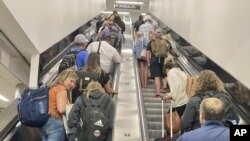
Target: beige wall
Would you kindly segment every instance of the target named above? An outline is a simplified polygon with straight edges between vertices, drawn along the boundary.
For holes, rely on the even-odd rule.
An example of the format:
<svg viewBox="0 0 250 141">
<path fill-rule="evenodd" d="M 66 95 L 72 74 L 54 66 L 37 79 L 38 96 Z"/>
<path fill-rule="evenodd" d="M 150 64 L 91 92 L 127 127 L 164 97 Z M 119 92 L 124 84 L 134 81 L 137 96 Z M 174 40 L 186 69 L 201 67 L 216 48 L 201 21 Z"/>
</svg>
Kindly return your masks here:
<svg viewBox="0 0 250 141">
<path fill-rule="evenodd" d="M 158 18 L 162 20 L 165 24 L 171 28 L 193 45 L 201 51 L 237 79 L 250 88 L 250 63 L 249 59 L 250 53 L 250 35 L 249 37 L 250 29 L 250 0 L 150 0 L 150 4 L 149 8 L 150 12 Z"/>
<path fill-rule="evenodd" d="M 21 29 L 28 38 L 36 49 L 37 49 L 38 53 L 41 53 L 59 41 L 92 18 L 97 15 L 106 8 L 106 0 L 91 0 L 57 1 L 45 0 L 39 1 L 21 0 L 23 1 L 17 0 L 3 0 L 3 4 L 9 11 L 11 15 L 7 15 L 13 17 L 17 23 L 12 24 L 12 26 L 20 26 Z M 7 34 L 11 36 L 15 35 L 14 31 L 8 30 L 4 28 L 2 30 Z M 23 46 L 15 45 L 21 48 L 28 48 Z M 15 42 L 16 38 L 12 38 L 13 42 Z"/>
</svg>

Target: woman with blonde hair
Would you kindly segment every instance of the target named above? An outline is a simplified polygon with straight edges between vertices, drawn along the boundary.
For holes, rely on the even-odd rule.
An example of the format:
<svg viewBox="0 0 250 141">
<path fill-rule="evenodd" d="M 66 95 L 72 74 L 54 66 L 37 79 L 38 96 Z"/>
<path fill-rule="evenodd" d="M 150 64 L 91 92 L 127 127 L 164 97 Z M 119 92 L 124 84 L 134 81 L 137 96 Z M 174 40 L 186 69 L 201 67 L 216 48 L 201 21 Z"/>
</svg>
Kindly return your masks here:
<svg viewBox="0 0 250 141">
<path fill-rule="evenodd" d="M 148 68 L 146 54 L 146 50 L 147 46 L 146 41 L 143 37 L 143 33 L 141 32 L 136 32 L 136 37 L 137 35 L 136 39 L 137 39 L 135 43 L 134 50 L 134 51 L 136 54 L 136 56 L 140 70 L 140 74 L 141 86 L 142 88 L 146 88 L 147 86 L 148 69 L 146 68 Z M 141 55 L 143 51 L 145 56 L 141 57 Z"/>
<path fill-rule="evenodd" d="M 65 136 L 65 131 L 62 118 L 62 115 L 65 114 L 67 104 L 70 104 L 68 97 L 68 95 L 73 88 L 75 87 L 78 77 L 75 71 L 68 69 L 60 73 L 50 87 L 49 94 L 49 113 L 50 117 L 44 126 L 41 127 L 40 130 L 42 141 L 52 141 L 50 140 L 56 141 L 60 141 L 64 140 Z"/>
<path fill-rule="evenodd" d="M 89 137 L 94 133 L 90 131 L 91 135 L 86 135 L 90 132 L 86 130 L 90 130 L 92 129 L 85 129 L 88 128 L 84 126 L 87 126 L 84 119 L 82 119 L 84 112 L 85 114 L 84 109 L 90 106 L 98 108 L 102 108 L 102 110 L 104 110 L 107 115 L 106 115 L 109 120 L 108 127 L 108 129 L 106 133 L 102 133 L 101 129 L 99 132 L 101 136 L 105 136 L 105 141 L 111 141 L 112 137 L 113 122 L 114 114 L 114 103 L 112 99 L 106 94 L 104 92 L 100 83 L 96 81 L 93 81 L 88 84 L 87 89 L 87 93 L 85 96 L 84 94 L 78 97 L 68 116 L 68 124 L 69 128 L 72 128 L 73 134 L 70 135 L 69 140 L 69 141 L 80 140 L 82 140 L 79 138 L 85 137 L 86 140 L 92 140 Z M 92 122 L 96 125 L 98 122 L 98 126 L 100 124 L 104 124 L 104 120 L 100 122 L 100 119 L 98 119 L 94 118 L 90 120 L 96 120 L 94 119 L 98 120 Z M 91 114 L 87 115 L 85 117 L 91 116 L 89 115 Z M 87 123 L 90 124 L 92 123 Z"/>
<path fill-rule="evenodd" d="M 217 75 L 213 71 L 209 70 L 204 70 L 200 72 L 196 81 L 196 83 L 194 95 L 191 96 L 187 104 L 186 103 L 186 108 L 181 118 L 182 124 L 182 130 L 186 131 L 193 130 L 200 127 L 199 116 L 199 109 L 200 103 L 202 99 L 200 98 L 204 95 L 209 92 L 218 93 L 225 92 L 224 85 L 223 83 Z"/>
</svg>

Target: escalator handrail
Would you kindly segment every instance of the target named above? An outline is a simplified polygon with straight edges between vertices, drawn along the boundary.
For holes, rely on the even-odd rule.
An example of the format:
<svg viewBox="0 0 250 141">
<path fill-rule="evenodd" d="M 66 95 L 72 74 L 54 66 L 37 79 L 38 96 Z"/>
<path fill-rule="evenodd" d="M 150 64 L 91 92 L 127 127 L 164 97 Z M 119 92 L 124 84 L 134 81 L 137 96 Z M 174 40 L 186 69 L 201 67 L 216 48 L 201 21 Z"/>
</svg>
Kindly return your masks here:
<svg viewBox="0 0 250 141">
<path fill-rule="evenodd" d="M 45 65 L 45 67 L 42 72 L 41 72 L 39 77 L 41 78 L 42 77 L 55 65 L 58 61 L 62 59 L 65 54 L 73 47 L 74 43 L 75 42 L 71 42 L 68 46 L 66 46 L 64 50 L 59 53 L 59 54 L 49 61 L 49 63 Z M 91 35 L 88 40 L 89 40 L 95 36 L 95 33 Z"/>
<path fill-rule="evenodd" d="M 135 54 L 133 58 L 134 60 L 134 67 L 135 65 L 134 69 L 136 78 L 136 84 L 137 96 L 139 111 L 140 125 L 142 126 L 140 127 L 142 136 L 142 141 L 147 141 L 149 140 L 149 136 L 148 132 L 149 134 L 145 113 L 144 109 L 144 105 L 141 87 L 140 82 L 138 66 L 138 64 Z"/>
<path fill-rule="evenodd" d="M 238 105 L 235 99 L 233 99 L 230 93 L 230 92 L 227 91 L 227 92 L 229 95 L 231 99 L 234 106 L 235 106 L 238 113 L 241 118 L 242 116 L 242 120 L 244 120 L 244 122 L 249 123 L 250 123 L 249 117 L 246 113 L 248 112 L 244 111 L 244 107 L 243 109 L 239 104 Z M 177 60 L 177 61 L 188 75 L 191 76 L 195 76 L 196 74 L 196 77 L 198 73 L 196 73 L 202 71 L 198 69 L 195 71 L 194 72 L 191 68 L 190 70 L 188 69 L 187 68 L 186 64 L 181 61 L 179 57 Z M 195 68 L 195 66 L 192 67 Z"/>
</svg>

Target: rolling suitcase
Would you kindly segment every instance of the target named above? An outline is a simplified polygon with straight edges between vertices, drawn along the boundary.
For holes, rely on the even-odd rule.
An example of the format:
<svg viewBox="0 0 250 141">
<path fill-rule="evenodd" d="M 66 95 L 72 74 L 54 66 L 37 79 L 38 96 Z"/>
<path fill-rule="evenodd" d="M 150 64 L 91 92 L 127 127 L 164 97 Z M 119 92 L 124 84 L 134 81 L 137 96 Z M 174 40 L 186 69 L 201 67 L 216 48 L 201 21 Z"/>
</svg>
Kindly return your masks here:
<svg viewBox="0 0 250 141">
<path fill-rule="evenodd" d="M 164 118 L 165 120 L 164 116 L 165 112 L 164 111 L 164 102 L 163 97 L 161 101 L 162 113 L 162 137 L 161 138 L 157 138 L 153 141 L 164 141 L 171 140 L 173 137 L 172 124 L 172 120 L 170 120 L 170 138 L 165 136 L 164 131 L 165 131 L 164 126 Z M 170 114 L 170 119 L 172 119 L 172 101 L 166 101 L 169 103 L 169 107 L 170 111 L 169 110 Z"/>
</svg>

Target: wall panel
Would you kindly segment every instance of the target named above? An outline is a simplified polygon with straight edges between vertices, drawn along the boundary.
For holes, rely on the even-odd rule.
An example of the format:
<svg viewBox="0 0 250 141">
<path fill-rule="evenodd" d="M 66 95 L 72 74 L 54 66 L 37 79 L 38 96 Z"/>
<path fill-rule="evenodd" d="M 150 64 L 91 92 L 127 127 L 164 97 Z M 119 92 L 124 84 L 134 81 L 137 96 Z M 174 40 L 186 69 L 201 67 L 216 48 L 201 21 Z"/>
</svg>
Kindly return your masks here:
<svg viewBox="0 0 250 141">
<path fill-rule="evenodd" d="M 250 0 L 178 0 L 151 0 L 150 3 L 149 11 L 159 19 L 161 19 L 165 24 L 171 28 L 206 55 L 237 79 L 250 88 L 250 73 L 247 72 L 250 68 L 250 63 L 248 59 L 250 55 L 250 35 L 249 37 L 250 29 Z"/>
</svg>

